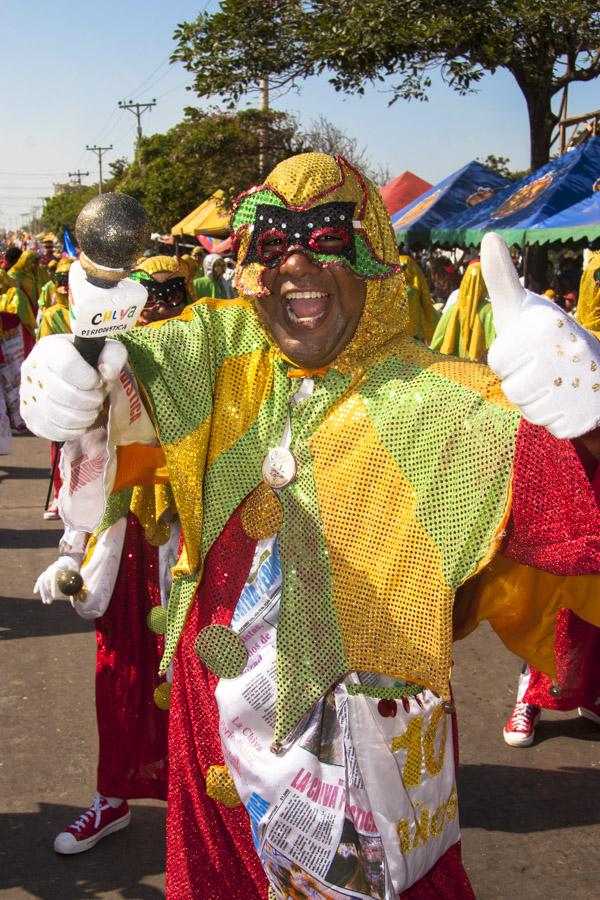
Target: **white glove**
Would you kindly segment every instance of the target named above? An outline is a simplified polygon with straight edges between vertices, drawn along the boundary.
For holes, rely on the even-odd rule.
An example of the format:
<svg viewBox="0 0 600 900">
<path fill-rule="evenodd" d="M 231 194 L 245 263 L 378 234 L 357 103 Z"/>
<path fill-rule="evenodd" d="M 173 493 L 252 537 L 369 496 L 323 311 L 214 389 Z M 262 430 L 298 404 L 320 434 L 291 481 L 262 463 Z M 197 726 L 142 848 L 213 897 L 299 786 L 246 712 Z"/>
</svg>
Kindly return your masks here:
<svg viewBox="0 0 600 900">
<path fill-rule="evenodd" d="M 67 555 L 61 556 L 46 569 L 38 578 L 34 586 L 34 594 L 40 594 L 42 602 L 47 605 L 51 604 L 55 599 L 70 599 L 60 591 L 57 585 L 57 579 L 59 574 L 64 571 L 70 571 L 79 572 L 80 568 L 80 563 L 73 557 Z"/>
<path fill-rule="evenodd" d="M 94 424 L 102 408 L 105 397 L 117 379 L 127 359 L 127 352 L 124 346 L 115 341 L 107 340 L 100 354 L 97 370 L 86 363 L 73 345 L 73 335 L 52 335 L 40 340 L 23 363 L 21 370 L 21 414 L 28 428 L 35 434 L 48 440 L 61 442 L 80 437 Z"/>
<path fill-rule="evenodd" d="M 481 247 L 482 270 L 492 305 L 497 338 L 489 349 L 488 364 L 501 380 L 504 393 L 508 400 L 518 406 L 526 419 L 534 424 L 543 426 L 558 439 L 570 439 L 586 434 L 600 425 L 600 342 L 554 304 L 524 289 L 520 283 L 506 244 L 497 234 L 489 233 L 484 237 Z"/>
</svg>

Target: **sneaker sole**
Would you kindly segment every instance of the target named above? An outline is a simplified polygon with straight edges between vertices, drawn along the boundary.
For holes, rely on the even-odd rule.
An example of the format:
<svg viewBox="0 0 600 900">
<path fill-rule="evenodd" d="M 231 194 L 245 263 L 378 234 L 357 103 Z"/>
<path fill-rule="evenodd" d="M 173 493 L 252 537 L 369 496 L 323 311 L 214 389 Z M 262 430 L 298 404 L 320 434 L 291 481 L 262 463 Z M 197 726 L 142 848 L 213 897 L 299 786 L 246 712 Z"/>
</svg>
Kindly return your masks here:
<svg viewBox="0 0 600 900">
<path fill-rule="evenodd" d="M 94 847 L 100 840 L 109 835 L 125 828 L 130 824 L 131 818 L 131 812 L 129 809 L 126 815 L 107 826 L 95 835 L 87 839 L 81 841 L 77 841 L 68 849 L 58 849 L 55 844 L 54 848 L 55 852 L 64 855 L 72 855 L 84 852 Z"/>
<path fill-rule="evenodd" d="M 600 715 L 595 714 L 590 710 L 586 708 L 579 707 L 578 710 L 579 715 L 597 724 L 600 724 Z"/>
<path fill-rule="evenodd" d="M 509 746 L 514 747 L 527 747 L 533 744 L 535 737 L 535 733 L 533 730 L 531 735 L 525 736 L 518 732 L 508 732 L 503 729 L 503 735 L 505 743 Z M 539 721 L 542 713 L 538 713 L 533 721 L 533 728 L 534 730 Z"/>
</svg>

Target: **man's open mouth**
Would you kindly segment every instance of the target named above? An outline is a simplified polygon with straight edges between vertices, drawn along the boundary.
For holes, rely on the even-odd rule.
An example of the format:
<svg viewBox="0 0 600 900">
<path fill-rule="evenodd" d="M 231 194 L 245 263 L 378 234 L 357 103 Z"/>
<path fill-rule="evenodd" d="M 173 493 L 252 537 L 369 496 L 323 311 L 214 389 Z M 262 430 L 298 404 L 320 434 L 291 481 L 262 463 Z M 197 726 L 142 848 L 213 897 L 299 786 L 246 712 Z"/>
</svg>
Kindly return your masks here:
<svg viewBox="0 0 600 900">
<path fill-rule="evenodd" d="M 328 292 L 309 290 L 293 291 L 287 293 L 284 298 L 285 310 L 287 316 L 292 323 L 301 327 L 310 328 L 316 327 L 325 316 L 330 308 L 331 296 Z"/>
</svg>

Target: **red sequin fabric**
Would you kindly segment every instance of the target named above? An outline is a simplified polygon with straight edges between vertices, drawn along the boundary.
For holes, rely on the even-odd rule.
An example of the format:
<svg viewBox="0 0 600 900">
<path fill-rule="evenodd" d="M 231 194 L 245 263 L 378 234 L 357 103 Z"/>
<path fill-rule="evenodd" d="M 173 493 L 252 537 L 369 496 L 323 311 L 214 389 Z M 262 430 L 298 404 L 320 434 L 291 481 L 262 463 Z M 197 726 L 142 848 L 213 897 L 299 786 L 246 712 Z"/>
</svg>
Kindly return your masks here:
<svg viewBox="0 0 600 900">
<path fill-rule="evenodd" d="M 502 553 L 521 564 L 539 568 L 560 575 L 600 574 L 600 509 L 596 501 L 593 487 L 575 448 L 571 442 L 556 439 L 544 429 L 522 420 L 518 432 L 514 459 L 512 512 Z"/>
<path fill-rule="evenodd" d="M 548 432 L 523 420 L 519 429 L 515 457 L 512 516 L 503 553 L 519 562 L 562 575 L 594 574 L 600 572 L 600 469 L 587 454 L 580 456 L 574 444 L 553 438 Z M 582 620 L 570 610 L 561 609 L 557 618 L 555 644 L 558 682 L 561 692 L 558 698 L 550 694 L 552 679 L 532 667 L 524 701 L 548 709 L 567 711 L 582 706 L 595 710 L 600 693 L 600 630 Z"/>
<path fill-rule="evenodd" d="M 560 686 L 560 696 L 556 697 L 549 692 L 553 682 L 549 677 L 535 669 L 531 668 L 529 684 L 523 698 L 524 702 L 536 705 L 546 709 L 566 711 L 585 706 L 600 715 L 600 630 L 581 619 L 569 610 L 560 609 L 557 619 L 555 646 L 557 669 L 557 681 Z"/>
<path fill-rule="evenodd" d="M 427 874 L 408 889 L 400 894 L 399 900 L 475 900 L 475 896 L 461 859 L 461 845 L 458 841 L 446 851 Z"/>
<path fill-rule="evenodd" d="M 167 822 L 167 871 L 166 896 L 170 900 L 267 900 L 268 883 L 252 841 L 249 820 L 244 806 L 230 809 L 207 797 L 205 783 L 207 768 L 224 763 L 221 747 L 218 711 L 214 696 L 218 678 L 207 669 L 194 652 L 194 643 L 199 630 L 210 624 L 229 625 L 252 562 L 256 543 L 243 533 L 238 509 L 208 553 L 205 563 L 204 576 L 182 637 L 175 660 L 173 689 L 171 699 L 169 746 L 171 770 Z"/>
<path fill-rule="evenodd" d="M 146 623 L 146 616 L 152 607 L 161 603 L 158 582 L 158 551 L 145 540 L 143 529 L 134 515 L 129 513 L 120 567 L 110 604 L 105 615 L 96 621 L 97 650 L 96 667 L 96 706 L 99 738 L 98 789 L 103 795 L 128 799 L 141 798 L 166 799 L 168 775 L 167 756 L 168 713 L 157 708 L 153 698 L 154 689 L 164 680 L 157 674 L 161 657 L 163 638 L 151 632 Z"/>
</svg>

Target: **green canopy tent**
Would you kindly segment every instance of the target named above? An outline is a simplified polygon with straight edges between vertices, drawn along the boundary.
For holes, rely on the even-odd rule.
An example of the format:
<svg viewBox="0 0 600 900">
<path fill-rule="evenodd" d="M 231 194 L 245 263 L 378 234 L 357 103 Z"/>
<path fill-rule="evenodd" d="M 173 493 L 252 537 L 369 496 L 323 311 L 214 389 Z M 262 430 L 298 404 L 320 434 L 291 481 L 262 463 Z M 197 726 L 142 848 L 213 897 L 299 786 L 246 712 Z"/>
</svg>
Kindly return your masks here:
<svg viewBox="0 0 600 900">
<path fill-rule="evenodd" d="M 596 191 L 592 195 L 564 210 L 544 220 L 526 231 L 525 240 L 527 244 L 548 244 L 574 242 L 592 244 L 600 239 L 600 191 Z"/>
</svg>

